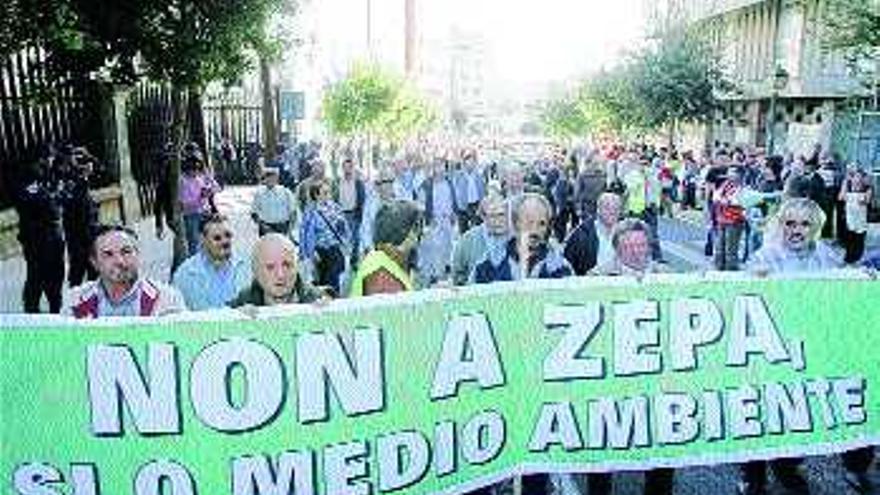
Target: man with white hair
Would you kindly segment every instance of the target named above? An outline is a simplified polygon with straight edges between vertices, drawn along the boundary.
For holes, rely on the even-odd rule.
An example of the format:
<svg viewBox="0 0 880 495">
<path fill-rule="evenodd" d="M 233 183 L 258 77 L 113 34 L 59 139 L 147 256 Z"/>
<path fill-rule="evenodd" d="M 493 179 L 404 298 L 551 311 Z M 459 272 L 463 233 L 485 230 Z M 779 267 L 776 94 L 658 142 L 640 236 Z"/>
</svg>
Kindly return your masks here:
<svg viewBox="0 0 880 495">
<path fill-rule="evenodd" d="M 825 220 L 825 214 L 817 203 L 807 198 L 790 198 L 783 202 L 777 214 L 771 233 L 771 238 L 761 249 L 757 251 L 748 266 L 749 271 L 763 275 L 770 274 L 813 272 L 838 268 L 843 265 L 841 256 L 826 244 L 818 240 Z"/>
<path fill-rule="evenodd" d="M 777 214 L 771 240 L 758 251 L 748 266 L 750 271 L 759 275 L 804 273 L 835 269 L 843 266 L 842 256 L 826 244 L 819 240 L 826 215 L 817 203 L 807 198 L 791 198 L 784 201 Z M 872 487 L 866 473 L 873 460 L 873 448 L 867 447 L 846 452 L 841 455 L 846 472 L 845 481 L 859 493 L 869 493 Z M 798 470 L 800 458 L 769 461 L 779 480 L 787 487 L 804 491 L 806 484 Z M 744 479 L 740 487 L 740 492 L 746 494 L 763 493 L 766 482 L 766 463 L 757 460 L 743 466 Z"/>
<path fill-rule="evenodd" d="M 483 222 L 464 233 L 454 247 L 452 258 L 452 278 L 455 285 L 465 285 L 468 281 L 468 277 L 477 263 L 485 257 L 487 252 L 499 249 L 503 250 L 510 238 L 510 223 L 508 201 L 502 196 L 496 192 L 490 192 L 481 202 L 479 212 Z"/>
<path fill-rule="evenodd" d="M 521 195 L 525 192 L 525 172 L 522 165 L 509 160 L 502 168 L 502 190 L 504 195 L 509 199 L 513 199 Z"/>
<path fill-rule="evenodd" d="M 482 260 L 475 265 L 470 277 L 470 281 L 477 284 L 504 281 L 521 280 L 527 278 L 554 279 L 569 277 L 575 273 L 559 247 L 550 240 L 550 221 L 552 210 L 550 203 L 544 196 L 533 193 L 526 193 L 512 205 L 514 235 L 506 244 L 486 253 Z"/>
</svg>

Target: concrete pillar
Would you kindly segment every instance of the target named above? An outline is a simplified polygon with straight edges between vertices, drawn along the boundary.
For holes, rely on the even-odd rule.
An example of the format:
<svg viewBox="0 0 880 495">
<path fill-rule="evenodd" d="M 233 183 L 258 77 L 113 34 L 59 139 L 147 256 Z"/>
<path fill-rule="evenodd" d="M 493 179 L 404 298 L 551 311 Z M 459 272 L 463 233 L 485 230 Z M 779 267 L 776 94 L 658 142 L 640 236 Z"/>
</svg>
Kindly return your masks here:
<svg viewBox="0 0 880 495">
<path fill-rule="evenodd" d="M 126 113 L 126 105 L 128 97 L 128 91 L 114 90 L 105 95 L 102 114 L 102 123 L 104 128 L 105 150 L 105 162 L 112 171 L 114 169 L 119 191 L 104 191 L 102 201 L 111 201 L 115 192 L 117 206 L 118 220 L 124 223 L 129 223 L 135 221 L 141 217 L 137 185 L 134 179 L 131 168 L 131 160 Z M 107 210 L 102 204 L 102 210 Z"/>
</svg>

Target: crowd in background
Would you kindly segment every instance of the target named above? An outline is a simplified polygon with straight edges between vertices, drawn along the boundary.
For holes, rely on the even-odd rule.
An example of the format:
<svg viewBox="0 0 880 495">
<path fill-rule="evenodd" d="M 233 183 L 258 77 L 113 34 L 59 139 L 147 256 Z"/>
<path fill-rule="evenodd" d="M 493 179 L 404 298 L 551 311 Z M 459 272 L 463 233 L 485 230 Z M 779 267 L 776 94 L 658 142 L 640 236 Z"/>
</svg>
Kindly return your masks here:
<svg viewBox="0 0 880 495">
<path fill-rule="evenodd" d="M 174 271 L 169 283 L 140 276 L 138 236 L 126 227 L 97 225 L 96 207 L 88 194 L 88 178 L 95 161 L 83 148 L 52 150 L 25 179 L 19 193 L 20 235 L 29 271 L 23 297 L 26 312 L 38 312 L 40 295 L 45 292 L 52 311 L 80 317 L 159 315 L 178 311 L 300 303 L 409 291 L 426 288 L 579 276 L 635 276 L 672 271 L 661 245 L 658 225 L 661 217 L 700 212 L 706 229 L 705 254 L 718 271 L 748 270 L 759 275 L 828 270 L 863 262 L 868 217 L 873 191 L 867 173 L 856 165 L 844 165 L 817 146 L 809 156 L 766 156 L 760 149 L 720 148 L 705 156 L 643 145 L 556 150 L 532 161 L 485 162 L 474 149 L 403 154 L 378 166 L 368 177 L 353 157 L 343 158 L 337 174 L 329 174 L 319 148 L 293 154 L 283 148 L 262 169 L 249 214 L 259 232 L 250 260 L 236 258 L 231 247 L 235 233 L 213 199 L 221 188 L 197 146 L 188 144 L 181 152 L 182 164 L 176 199 L 167 183 L 157 191 L 156 235 L 161 237 L 172 221 L 173 206 L 179 206 L 188 257 Z M 873 451 L 866 448 L 843 455 L 851 485 L 865 488 Z M 523 494 L 541 494 L 571 486 L 570 476 L 530 475 L 523 478 Z M 797 461 L 771 461 L 777 480 L 790 489 L 807 490 Z M 743 466 L 742 493 L 762 493 L 768 481 L 763 462 Z M 651 493 L 672 493 L 673 471 L 660 468 L 647 474 Z M 610 475 L 590 475 L 587 480 L 590 493 L 610 493 Z M 71 296 L 63 309 L 64 245 L 68 253 Z"/>
</svg>

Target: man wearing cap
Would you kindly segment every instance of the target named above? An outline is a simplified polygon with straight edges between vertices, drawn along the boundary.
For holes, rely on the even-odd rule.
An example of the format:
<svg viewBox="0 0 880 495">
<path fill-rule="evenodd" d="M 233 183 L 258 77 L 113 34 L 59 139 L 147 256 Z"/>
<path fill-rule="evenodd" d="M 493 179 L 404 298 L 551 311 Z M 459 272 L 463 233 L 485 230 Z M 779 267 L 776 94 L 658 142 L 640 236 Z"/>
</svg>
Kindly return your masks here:
<svg viewBox="0 0 880 495">
<path fill-rule="evenodd" d="M 297 203 L 294 194 L 280 183 L 279 171 L 274 168 L 265 168 L 262 173 L 262 184 L 255 193 L 251 207 L 251 218 L 257 223 L 259 235 L 262 236 L 271 232 L 280 233 L 286 235 L 290 232 L 291 224 L 295 221 L 297 210 Z"/>
<path fill-rule="evenodd" d="M 91 319 L 110 316 L 161 316 L 186 310 L 183 298 L 177 289 L 166 284 L 139 275 L 139 250 L 137 235 L 128 228 L 117 226 L 102 226 L 98 230 L 92 246 L 91 261 L 99 274 L 97 281 L 90 281 L 71 290 L 68 305 L 63 308 L 62 313 L 80 319 Z"/>
</svg>

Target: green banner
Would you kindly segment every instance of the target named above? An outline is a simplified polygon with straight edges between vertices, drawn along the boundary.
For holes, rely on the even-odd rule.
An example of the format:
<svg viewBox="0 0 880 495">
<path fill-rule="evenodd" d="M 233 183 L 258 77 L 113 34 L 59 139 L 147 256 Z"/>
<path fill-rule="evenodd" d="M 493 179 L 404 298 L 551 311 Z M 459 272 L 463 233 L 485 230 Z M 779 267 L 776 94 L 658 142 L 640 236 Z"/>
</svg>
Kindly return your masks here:
<svg viewBox="0 0 880 495">
<path fill-rule="evenodd" d="M 231 317 L 232 312 L 189 316 L 200 320 L 101 320 L 89 323 L 46 320 L 33 326 L 4 319 L 0 360 L 0 468 L 5 493 L 95 495 L 274 494 L 459 493 L 518 473 L 614 470 L 724 463 L 788 455 L 831 453 L 880 441 L 880 320 L 874 306 L 880 299 L 880 284 L 865 279 L 707 280 L 667 276 L 643 281 L 591 279 L 505 284 L 333 302 L 329 305 L 267 310 L 259 318 Z"/>
</svg>

